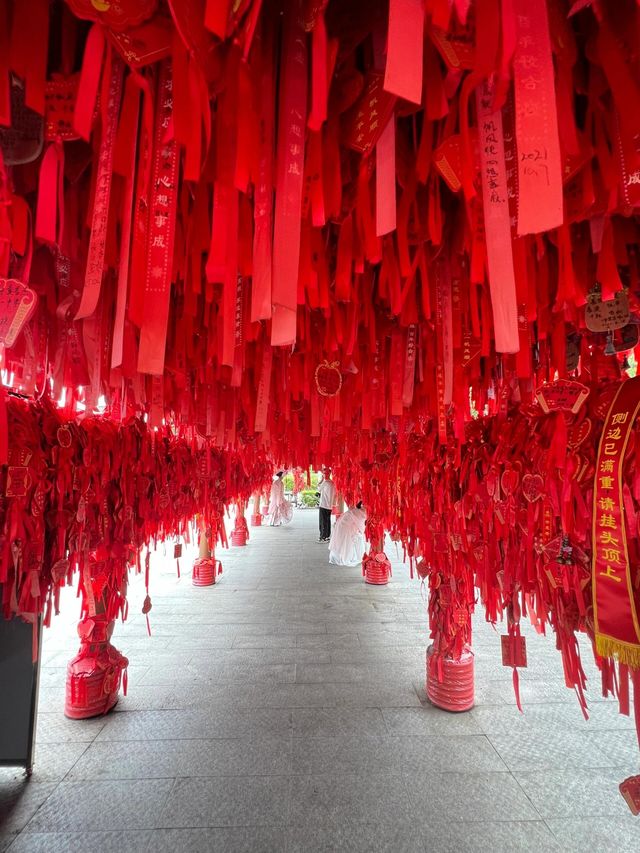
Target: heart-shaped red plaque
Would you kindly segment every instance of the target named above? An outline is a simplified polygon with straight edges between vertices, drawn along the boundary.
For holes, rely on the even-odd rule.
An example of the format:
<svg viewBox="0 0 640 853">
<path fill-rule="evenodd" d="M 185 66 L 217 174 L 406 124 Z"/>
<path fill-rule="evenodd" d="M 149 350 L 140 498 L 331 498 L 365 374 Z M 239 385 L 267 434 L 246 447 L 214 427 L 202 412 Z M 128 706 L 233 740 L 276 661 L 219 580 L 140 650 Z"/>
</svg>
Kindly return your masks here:
<svg viewBox="0 0 640 853">
<path fill-rule="evenodd" d="M 543 477 L 539 474 L 525 474 L 522 480 L 522 492 L 526 500 L 531 503 L 534 503 L 542 497 L 544 489 L 544 482 Z"/>
</svg>

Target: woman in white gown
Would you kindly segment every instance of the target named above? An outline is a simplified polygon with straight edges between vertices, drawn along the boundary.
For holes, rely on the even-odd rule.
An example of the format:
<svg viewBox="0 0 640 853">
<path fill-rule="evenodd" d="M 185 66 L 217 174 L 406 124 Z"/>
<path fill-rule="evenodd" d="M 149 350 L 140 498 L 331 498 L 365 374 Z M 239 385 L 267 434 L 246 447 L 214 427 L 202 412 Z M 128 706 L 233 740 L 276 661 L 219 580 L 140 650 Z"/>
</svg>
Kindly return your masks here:
<svg viewBox="0 0 640 853">
<path fill-rule="evenodd" d="M 284 498 L 284 486 L 283 479 L 284 471 L 279 471 L 276 475 L 276 477 L 272 484 L 268 514 L 270 518 L 270 526 L 278 526 L 288 523 L 292 517 L 292 508 L 290 503 Z"/>
<path fill-rule="evenodd" d="M 361 563 L 365 548 L 365 538 L 364 533 L 366 517 L 365 511 L 362 507 L 362 501 L 342 514 L 335 523 L 329 545 L 329 563 L 348 566 L 355 566 Z"/>
</svg>

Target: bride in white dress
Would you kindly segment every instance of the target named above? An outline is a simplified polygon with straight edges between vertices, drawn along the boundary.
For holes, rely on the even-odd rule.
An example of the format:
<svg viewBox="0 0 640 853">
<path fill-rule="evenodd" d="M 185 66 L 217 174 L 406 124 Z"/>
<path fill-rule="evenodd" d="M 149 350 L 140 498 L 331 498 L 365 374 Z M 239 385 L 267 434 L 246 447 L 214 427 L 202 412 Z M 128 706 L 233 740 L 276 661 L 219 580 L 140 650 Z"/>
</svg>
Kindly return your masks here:
<svg viewBox="0 0 640 853">
<path fill-rule="evenodd" d="M 276 475 L 276 477 L 272 484 L 268 514 L 270 518 L 270 526 L 279 526 L 290 522 L 292 518 L 293 513 L 291 505 L 284 497 L 284 484 L 282 479 L 285 471 L 279 471 Z"/>
<path fill-rule="evenodd" d="M 365 550 L 365 538 L 364 533 L 366 517 L 365 511 L 362 507 L 362 501 L 341 515 L 334 525 L 329 545 L 329 562 L 336 565 L 355 566 L 360 564 Z"/>
</svg>

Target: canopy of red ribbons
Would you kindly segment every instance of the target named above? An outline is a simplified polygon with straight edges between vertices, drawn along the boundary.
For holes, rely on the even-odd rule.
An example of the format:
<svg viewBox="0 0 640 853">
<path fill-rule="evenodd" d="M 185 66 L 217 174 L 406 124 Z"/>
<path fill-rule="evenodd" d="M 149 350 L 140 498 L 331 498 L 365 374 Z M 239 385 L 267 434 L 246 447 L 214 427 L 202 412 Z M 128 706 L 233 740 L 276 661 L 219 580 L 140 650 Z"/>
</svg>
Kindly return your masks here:
<svg viewBox="0 0 640 853">
<path fill-rule="evenodd" d="M 491 621 L 506 614 L 514 664 L 521 616 L 555 630 L 567 681 L 583 700 L 584 679 L 575 632 L 587 631 L 608 690 L 629 710 L 629 674 L 640 688 L 640 432 L 636 424 L 640 393 L 635 374 L 640 322 L 640 7 L 634 0 L 123 0 L 0 0 L 0 580 L 3 610 L 30 618 L 51 608 L 58 588 L 98 545 L 111 547 L 114 578 L 122 578 L 144 544 L 183 531 L 196 511 L 212 524 L 224 504 L 262 489 L 274 466 L 331 465 L 347 499 L 365 501 L 372 543 L 388 529 L 430 586 L 431 631 L 440 650 L 458 657 L 469 639 L 470 613 L 478 594 Z"/>
</svg>

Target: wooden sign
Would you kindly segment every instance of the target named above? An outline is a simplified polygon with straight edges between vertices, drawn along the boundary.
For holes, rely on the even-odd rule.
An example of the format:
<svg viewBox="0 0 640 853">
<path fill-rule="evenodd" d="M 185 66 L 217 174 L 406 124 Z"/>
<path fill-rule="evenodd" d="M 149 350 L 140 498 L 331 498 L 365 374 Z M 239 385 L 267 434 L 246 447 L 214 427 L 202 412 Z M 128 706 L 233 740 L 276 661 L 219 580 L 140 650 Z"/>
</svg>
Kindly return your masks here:
<svg viewBox="0 0 640 853">
<path fill-rule="evenodd" d="M 585 310 L 585 322 L 588 329 L 594 332 L 607 332 L 622 328 L 628 324 L 630 319 L 630 312 L 627 294 L 623 291 L 618 291 L 613 300 L 602 301 L 600 289 L 595 289 L 588 294 Z"/>
</svg>

